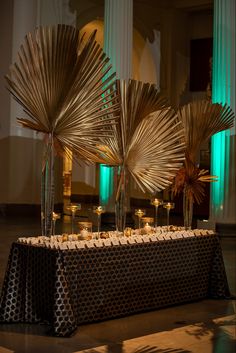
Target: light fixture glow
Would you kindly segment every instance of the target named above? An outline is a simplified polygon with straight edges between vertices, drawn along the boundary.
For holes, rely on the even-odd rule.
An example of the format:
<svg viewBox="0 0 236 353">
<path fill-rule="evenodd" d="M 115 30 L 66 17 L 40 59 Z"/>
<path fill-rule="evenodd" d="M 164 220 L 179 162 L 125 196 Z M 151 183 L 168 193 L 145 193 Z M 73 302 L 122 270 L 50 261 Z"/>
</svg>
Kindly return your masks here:
<svg viewBox="0 0 236 353">
<path fill-rule="evenodd" d="M 112 196 L 113 192 L 113 186 L 114 172 L 114 168 L 104 164 L 100 164 L 100 204 L 103 205 L 107 205 L 109 201 L 109 200 Z"/>
<path fill-rule="evenodd" d="M 221 103 L 230 105 L 230 95 L 231 79 L 230 75 L 231 59 L 231 49 L 230 40 L 228 37 L 230 33 L 226 25 L 223 25 L 224 21 L 223 21 L 226 17 L 226 10 L 225 6 L 221 0 L 214 0 L 214 7 L 213 49 L 212 86 L 212 99 L 213 103 Z M 218 181 L 211 184 L 211 218 L 214 219 L 221 217 L 224 206 L 226 190 L 228 184 L 229 170 L 230 146 L 230 130 L 226 130 L 218 133 L 213 136 L 211 140 L 211 175 L 215 175 L 218 176 Z"/>
</svg>

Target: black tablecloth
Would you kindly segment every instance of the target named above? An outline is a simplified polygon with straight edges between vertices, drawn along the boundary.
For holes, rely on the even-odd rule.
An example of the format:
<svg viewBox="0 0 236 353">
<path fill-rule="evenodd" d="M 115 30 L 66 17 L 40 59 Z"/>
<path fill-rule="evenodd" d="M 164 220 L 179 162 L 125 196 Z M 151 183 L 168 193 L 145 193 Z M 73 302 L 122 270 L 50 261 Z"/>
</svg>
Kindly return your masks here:
<svg viewBox="0 0 236 353">
<path fill-rule="evenodd" d="M 63 336 L 70 335 L 78 325 L 155 309 L 171 305 L 207 298 L 223 298 L 229 295 L 229 292 L 219 240 L 216 235 L 207 235 L 171 240 L 166 240 L 155 242 L 114 246 L 98 248 L 87 248 L 76 250 L 56 250 L 19 243 L 13 243 L 10 254 L 0 301 L 0 322 L 29 322 L 46 321 L 50 323 L 55 335 Z"/>
</svg>

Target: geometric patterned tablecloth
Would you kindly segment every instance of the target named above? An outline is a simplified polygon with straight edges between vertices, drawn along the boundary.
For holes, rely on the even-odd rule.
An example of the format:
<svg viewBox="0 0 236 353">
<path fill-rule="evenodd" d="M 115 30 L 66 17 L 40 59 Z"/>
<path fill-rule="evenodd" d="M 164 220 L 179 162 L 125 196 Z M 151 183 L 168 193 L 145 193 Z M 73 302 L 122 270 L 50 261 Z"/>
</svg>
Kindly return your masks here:
<svg viewBox="0 0 236 353">
<path fill-rule="evenodd" d="M 229 292 L 219 240 L 216 234 L 186 238 L 146 243 L 97 248 L 88 248 L 62 251 L 19 243 L 13 243 L 10 254 L 0 301 L 0 322 L 31 322 L 46 321 L 51 325 L 54 335 L 63 336 L 68 336 L 76 329 L 79 324 L 89 323 L 156 309 L 171 305 L 193 301 L 205 298 L 224 298 L 229 296 Z"/>
</svg>

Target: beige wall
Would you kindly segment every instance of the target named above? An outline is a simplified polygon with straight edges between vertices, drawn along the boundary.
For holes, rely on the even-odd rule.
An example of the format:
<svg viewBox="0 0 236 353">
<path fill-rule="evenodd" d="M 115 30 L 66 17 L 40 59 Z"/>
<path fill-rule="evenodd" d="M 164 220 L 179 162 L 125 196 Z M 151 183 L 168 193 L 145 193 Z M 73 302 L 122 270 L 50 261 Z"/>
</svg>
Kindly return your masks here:
<svg viewBox="0 0 236 353">
<path fill-rule="evenodd" d="M 0 185 L 1 204 L 40 204 L 41 175 L 43 152 L 43 141 L 34 139 L 12 136 L 0 140 L 0 149 L 3 153 L 0 154 L 0 158 L 1 172 L 0 176 L 1 180 Z M 62 179 L 61 175 L 62 171 L 62 161 L 56 158 L 55 167 L 55 183 L 56 187 L 55 194 L 55 203 L 58 203 L 62 201 Z"/>
<path fill-rule="evenodd" d="M 213 37 L 213 19 L 212 12 L 195 12 L 197 13 L 193 13 L 190 17 L 190 22 L 191 26 L 190 35 L 191 39 L 193 39 L 208 38 Z"/>
<path fill-rule="evenodd" d="M 0 205 L 6 203 L 8 199 L 9 179 L 9 168 L 10 162 L 9 158 L 10 152 L 10 142 L 8 136 L 4 138 L 0 139 Z"/>
<path fill-rule="evenodd" d="M 93 166 L 88 167 L 90 168 L 94 168 L 96 170 L 92 170 L 93 175 L 94 173 L 94 180 L 91 180 L 92 178 L 88 178 L 89 179 L 88 181 L 85 175 L 84 177 L 84 182 L 80 180 L 83 179 L 83 177 L 81 174 L 79 178 L 72 173 L 72 189 L 71 187 L 72 194 L 89 195 L 98 195 L 99 193 L 99 165 L 97 164 Z"/>
<path fill-rule="evenodd" d="M 1 109 L 0 110 L 0 139 L 1 139 L 9 135 L 10 124 L 9 120 L 10 116 L 10 97 L 8 92 L 5 87 L 5 83 L 4 76 L 8 72 L 8 68 L 11 61 L 12 51 L 12 27 L 13 23 L 12 19 L 13 9 L 13 0 L 5 1 L 1 2 L 0 23 L 0 48 L 1 52 L 0 59 L 0 105 Z M 4 153 L 1 149 L 0 154 Z"/>
</svg>

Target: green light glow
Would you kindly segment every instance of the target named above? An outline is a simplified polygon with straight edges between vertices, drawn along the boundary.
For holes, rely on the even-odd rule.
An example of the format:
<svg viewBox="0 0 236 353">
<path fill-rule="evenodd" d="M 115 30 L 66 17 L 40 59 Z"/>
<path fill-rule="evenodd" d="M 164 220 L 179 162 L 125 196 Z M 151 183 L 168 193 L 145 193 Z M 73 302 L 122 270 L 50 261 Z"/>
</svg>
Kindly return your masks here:
<svg viewBox="0 0 236 353">
<path fill-rule="evenodd" d="M 223 24 L 226 17 L 226 10 L 222 1 L 220 0 L 214 0 L 214 17 L 213 50 L 213 62 L 212 99 L 213 103 L 226 103 L 230 106 L 230 65 L 231 51 L 228 28 Z M 211 184 L 211 216 L 214 220 L 221 215 L 224 208 L 224 201 L 228 178 L 230 149 L 229 143 L 230 137 L 230 130 L 227 130 L 214 135 L 211 140 L 211 174 L 217 176 L 218 176 L 218 181 Z"/>
<path fill-rule="evenodd" d="M 214 183 L 212 183 L 211 195 L 214 205 L 217 209 L 218 210 L 220 208 L 224 201 L 224 182 L 225 160 L 225 132 L 223 131 L 213 136 L 211 142 L 211 148 L 212 152 L 211 157 L 211 174 L 217 176 L 218 176 L 218 181 Z"/>
<path fill-rule="evenodd" d="M 113 182 L 114 168 L 104 164 L 100 164 L 100 189 L 100 204 L 104 206 L 108 204 L 109 200 L 112 196 L 113 192 Z"/>
</svg>

